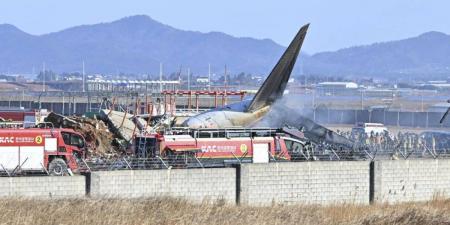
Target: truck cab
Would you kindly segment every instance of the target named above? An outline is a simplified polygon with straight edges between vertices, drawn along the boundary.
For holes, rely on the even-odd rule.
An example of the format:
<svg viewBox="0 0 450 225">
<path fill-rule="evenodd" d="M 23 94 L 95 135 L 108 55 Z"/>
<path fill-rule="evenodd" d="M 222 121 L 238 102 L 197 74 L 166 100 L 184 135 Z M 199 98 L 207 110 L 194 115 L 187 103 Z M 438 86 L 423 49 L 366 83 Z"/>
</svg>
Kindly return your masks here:
<svg viewBox="0 0 450 225">
<path fill-rule="evenodd" d="M 286 151 L 289 155 L 290 156 L 290 160 L 307 160 L 311 159 L 312 155 L 311 153 L 311 149 L 309 145 L 306 141 L 295 138 L 287 137 L 283 137 L 281 138 L 284 143 Z"/>
<path fill-rule="evenodd" d="M 5 128 L 0 130 L 0 170 L 10 173 L 22 172 L 26 173 L 47 171 L 50 175 L 65 175 L 70 174 L 70 171 L 78 171 L 78 164 L 81 159 L 85 157 L 85 153 L 86 147 L 84 137 L 79 133 L 71 129 L 39 128 Z"/>
<path fill-rule="evenodd" d="M 52 161 L 56 158 L 60 158 L 64 159 L 70 169 L 75 171 L 78 169 L 77 166 L 80 162 L 80 161 L 86 157 L 86 142 L 84 138 L 81 134 L 70 129 L 61 129 L 59 137 L 60 137 L 59 143 L 58 150 L 56 155 L 50 155 L 50 162 L 49 167 L 52 166 Z M 53 168 L 59 169 L 63 169 L 64 171 L 64 166 L 58 164 Z M 50 172 L 55 170 L 52 170 L 49 168 Z"/>
</svg>

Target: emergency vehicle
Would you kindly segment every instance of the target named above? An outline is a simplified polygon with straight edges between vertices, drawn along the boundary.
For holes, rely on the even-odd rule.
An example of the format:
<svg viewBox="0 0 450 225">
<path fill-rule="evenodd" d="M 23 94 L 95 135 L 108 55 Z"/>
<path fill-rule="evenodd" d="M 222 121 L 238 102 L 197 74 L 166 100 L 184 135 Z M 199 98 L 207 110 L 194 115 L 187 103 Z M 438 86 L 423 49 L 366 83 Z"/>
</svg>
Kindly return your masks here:
<svg viewBox="0 0 450 225">
<path fill-rule="evenodd" d="M 10 174 L 20 172 L 24 173 L 41 172 L 47 171 L 51 175 L 67 175 L 72 171 L 77 172 L 77 161 L 85 157 L 85 140 L 81 134 L 71 129 L 53 128 L 44 127 L 46 128 L 4 128 L 0 129 L 0 171 Z"/>
<path fill-rule="evenodd" d="M 135 139 L 135 152 L 138 157 L 160 157 L 168 160 L 190 156 L 202 161 L 225 163 L 266 163 L 270 161 L 287 160 L 309 160 L 311 157 L 312 145 L 306 140 L 301 132 L 287 132 L 281 129 L 256 128 L 252 129 L 237 128 L 235 129 L 204 129 L 182 130 L 175 130 L 162 135 L 151 135 L 137 136 Z"/>
<path fill-rule="evenodd" d="M 388 131 L 387 127 L 383 126 L 385 125 L 381 123 L 359 123 L 354 127 L 352 129 L 352 133 L 355 134 L 360 134 L 364 133 L 368 135 L 375 134 L 383 134 Z"/>
</svg>

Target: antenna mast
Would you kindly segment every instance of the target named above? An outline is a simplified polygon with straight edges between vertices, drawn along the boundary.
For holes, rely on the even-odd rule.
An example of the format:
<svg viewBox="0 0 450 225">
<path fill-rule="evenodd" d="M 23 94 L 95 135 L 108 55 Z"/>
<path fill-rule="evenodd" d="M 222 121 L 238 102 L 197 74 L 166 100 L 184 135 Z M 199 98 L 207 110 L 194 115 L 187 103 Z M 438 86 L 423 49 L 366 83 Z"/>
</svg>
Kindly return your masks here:
<svg viewBox="0 0 450 225">
<path fill-rule="evenodd" d="M 190 68 L 187 68 L 188 78 L 188 90 L 190 91 L 191 90 L 190 79 Z"/>
<path fill-rule="evenodd" d="M 160 66 L 160 93 L 164 92 L 163 91 L 162 78 L 163 80 L 162 76 L 163 78 L 163 65 L 161 61 Z"/>
<path fill-rule="evenodd" d="M 83 59 L 82 64 L 82 92 L 85 92 L 85 64 Z"/>
<path fill-rule="evenodd" d="M 209 62 L 208 67 L 208 91 L 211 91 L 211 66 Z"/>
<path fill-rule="evenodd" d="M 45 66 L 45 62 L 43 62 L 43 92 L 45 92 L 46 91 L 45 86 L 45 72 L 46 74 L 45 69 L 46 71 Z"/>
<path fill-rule="evenodd" d="M 225 93 L 227 90 L 227 65 L 225 65 L 224 78 L 224 83 Z"/>
</svg>

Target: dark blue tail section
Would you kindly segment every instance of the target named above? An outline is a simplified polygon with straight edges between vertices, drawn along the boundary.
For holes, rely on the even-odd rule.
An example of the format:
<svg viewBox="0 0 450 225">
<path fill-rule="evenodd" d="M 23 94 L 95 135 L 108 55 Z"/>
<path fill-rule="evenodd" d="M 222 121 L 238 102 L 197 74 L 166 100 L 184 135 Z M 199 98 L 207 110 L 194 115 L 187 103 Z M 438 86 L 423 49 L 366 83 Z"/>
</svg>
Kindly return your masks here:
<svg viewBox="0 0 450 225">
<path fill-rule="evenodd" d="M 255 111 L 261 108 L 271 104 L 281 97 L 286 87 L 297 58 L 306 35 L 309 25 L 307 24 L 301 28 L 280 59 L 267 78 L 253 99 L 246 111 L 250 112 Z"/>
</svg>

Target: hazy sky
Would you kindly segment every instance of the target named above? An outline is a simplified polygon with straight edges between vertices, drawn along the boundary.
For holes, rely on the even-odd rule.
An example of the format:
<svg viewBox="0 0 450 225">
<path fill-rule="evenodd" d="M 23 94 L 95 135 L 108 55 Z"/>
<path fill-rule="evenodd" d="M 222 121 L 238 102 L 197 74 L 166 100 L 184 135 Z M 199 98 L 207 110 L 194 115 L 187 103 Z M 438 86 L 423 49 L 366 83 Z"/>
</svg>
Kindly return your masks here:
<svg viewBox="0 0 450 225">
<path fill-rule="evenodd" d="M 399 39 L 414 36 L 429 31 L 441 31 L 450 34 L 450 0 L 379 0 L 375 1 L 353 0 L 312 0 L 308 1 L 298 0 L 225 0 L 221 1 L 201 0 L 163 0 L 159 1 L 141 0 L 0 0 L 0 23 L 10 23 L 29 33 L 40 34 L 57 31 L 69 27 L 82 24 L 92 24 L 102 22 L 107 22 L 131 15 L 142 14 L 148 15 L 161 22 L 177 28 L 204 32 L 215 31 L 220 31 L 236 36 L 248 36 L 258 38 L 270 38 L 279 43 L 286 46 L 300 26 L 311 21 L 310 31 L 304 46 L 305 51 L 311 53 L 376 42 Z"/>
</svg>

